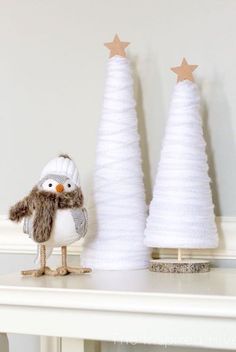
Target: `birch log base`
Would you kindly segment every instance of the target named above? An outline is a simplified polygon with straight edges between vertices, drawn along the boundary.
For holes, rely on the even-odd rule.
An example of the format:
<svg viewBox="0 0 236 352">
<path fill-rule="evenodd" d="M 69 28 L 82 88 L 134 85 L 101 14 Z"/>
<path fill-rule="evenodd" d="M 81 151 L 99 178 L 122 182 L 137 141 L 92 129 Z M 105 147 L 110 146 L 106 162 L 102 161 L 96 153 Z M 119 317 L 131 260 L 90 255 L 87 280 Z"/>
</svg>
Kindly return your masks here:
<svg viewBox="0 0 236 352">
<path fill-rule="evenodd" d="M 149 263 L 149 270 L 152 271 L 162 273 L 205 273 L 210 271 L 210 263 L 209 261 L 201 260 L 193 260 L 185 259 L 178 261 L 179 260 L 167 259 L 152 259 Z"/>
</svg>

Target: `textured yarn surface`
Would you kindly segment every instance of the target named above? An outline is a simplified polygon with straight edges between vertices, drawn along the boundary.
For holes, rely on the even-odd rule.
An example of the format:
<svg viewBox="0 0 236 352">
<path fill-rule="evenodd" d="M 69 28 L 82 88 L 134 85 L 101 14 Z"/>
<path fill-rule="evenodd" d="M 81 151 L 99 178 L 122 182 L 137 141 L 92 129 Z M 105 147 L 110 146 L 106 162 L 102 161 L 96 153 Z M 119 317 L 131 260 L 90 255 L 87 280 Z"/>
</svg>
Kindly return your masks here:
<svg viewBox="0 0 236 352">
<path fill-rule="evenodd" d="M 218 237 L 215 223 L 214 208 L 212 200 L 208 170 L 207 156 L 205 150 L 206 144 L 204 140 L 199 109 L 200 100 L 197 85 L 194 83 L 186 80 L 176 84 L 174 91 L 161 154 L 149 215 L 145 232 L 145 243 L 151 247 L 174 248 L 207 248 L 216 247 L 218 243 Z"/>
<path fill-rule="evenodd" d="M 126 269 L 138 269 L 147 267 L 149 252 L 143 242 L 146 217 L 146 209 L 141 158 L 137 128 L 137 119 L 133 94 L 133 81 L 131 75 L 129 62 L 127 58 L 116 56 L 108 60 L 102 117 L 99 130 L 96 159 L 96 167 L 94 185 L 94 193 L 97 228 L 96 233 L 88 239 L 82 257 L 82 264 L 97 269 L 113 270 Z"/>
</svg>

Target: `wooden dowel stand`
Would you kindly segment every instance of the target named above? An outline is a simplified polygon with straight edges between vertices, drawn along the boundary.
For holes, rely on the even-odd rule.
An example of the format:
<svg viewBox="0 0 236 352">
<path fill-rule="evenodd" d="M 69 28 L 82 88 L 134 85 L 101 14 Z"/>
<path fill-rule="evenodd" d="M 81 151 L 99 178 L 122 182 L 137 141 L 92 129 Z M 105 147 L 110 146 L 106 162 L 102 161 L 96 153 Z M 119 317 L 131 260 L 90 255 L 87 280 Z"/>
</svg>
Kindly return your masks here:
<svg viewBox="0 0 236 352">
<path fill-rule="evenodd" d="M 149 270 L 152 271 L 163 273 L 202 273 L 209 272 L 210 270 L 210 262 L 205 260 L 195 259 L 183 259 L 183 257 L 182 248 L 178 248 L 177 251 L 177 260 L 173 258 L 167 259 L 161 259 L 163 258 L 157 259 L 151 259 L 149 265 Z"/>
<path fill-rule="evenodd" d="M 178 248 L 178 262 L 182 261 L 182 253 L 180 248 Z"/>
</svg>

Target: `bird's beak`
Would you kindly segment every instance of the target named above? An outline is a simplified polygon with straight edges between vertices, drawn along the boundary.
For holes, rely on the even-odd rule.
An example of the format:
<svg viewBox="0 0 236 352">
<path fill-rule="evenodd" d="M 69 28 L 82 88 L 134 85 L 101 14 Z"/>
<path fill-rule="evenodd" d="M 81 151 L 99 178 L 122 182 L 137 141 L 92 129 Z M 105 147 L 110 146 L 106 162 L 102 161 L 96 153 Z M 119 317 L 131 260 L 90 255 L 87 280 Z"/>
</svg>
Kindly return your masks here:
<svg viewBox="0 0 236 352">
<path fill-rule="evenodd" d="M 58 184 L 56 187 L 56 191 L 60 193 L 64 191 L 64 186 L 62 184 Z"/>
</svg>

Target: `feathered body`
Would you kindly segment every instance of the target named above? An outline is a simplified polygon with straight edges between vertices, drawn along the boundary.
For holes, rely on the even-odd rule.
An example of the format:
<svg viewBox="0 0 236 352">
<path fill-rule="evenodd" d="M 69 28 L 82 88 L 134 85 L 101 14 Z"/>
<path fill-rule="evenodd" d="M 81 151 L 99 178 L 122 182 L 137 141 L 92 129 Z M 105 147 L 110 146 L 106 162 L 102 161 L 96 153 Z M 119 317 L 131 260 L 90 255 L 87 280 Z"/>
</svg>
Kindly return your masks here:
<svg viewBox="0 0 236 352">
<path fill-rule="evenodd" d="M 40 180 L 36 186 L 32 190 L 29 195 L 15 205 L 10 209 L 9 218 L 13 221 L 19 222 L 24 217 L 24 232 L 28 234 L 34 241 L 43 247 L 46 254 L 50 255 L 54 247 L 65 247 L 85 236 L 87 229 L 88 218 L 86 209 L 83 206 L 83 195 L 80 187 L 78 173 L 77 169 L 71 159 L 67 156 L 63 155 L 50 161 L 43 170 Z"/>
<path fill-rule="evenodd" d="M 86 220 L 85 209 L 73 208 L 75 209 L 58 209 L 55 216 L 54 223 L 51 234 L 49 240 L 45 242 L 45 245 L 49 247 L 58 247 L 65 246 L 69 245 L 78 240 L 85 235 L 86 231 Z M 79 220 L 78 227 L 76 227 L 74 216 L 77 216 L 78 220 Z"/>
<path fill-rule="evenodd" d="M 44 244 L 49 247 L 56 247 L 68 245 L 78 240 L 86 234 L 87 228 L 87 212 L 83 205 L 83 196 L 80 188 L 70 192 L 62 194 L 53 193 L 41 190 L 37 187 L 34 187 L 30 194 L 10 209 L 10 219 L 13 221 L 20 221 L 23 217 L 25 218 L 24 227 L 24 232 L 28 234 L 35 242 Z M 50 175 L 50 180 L 52 180 L 54 176 Z"/>
</svg>

